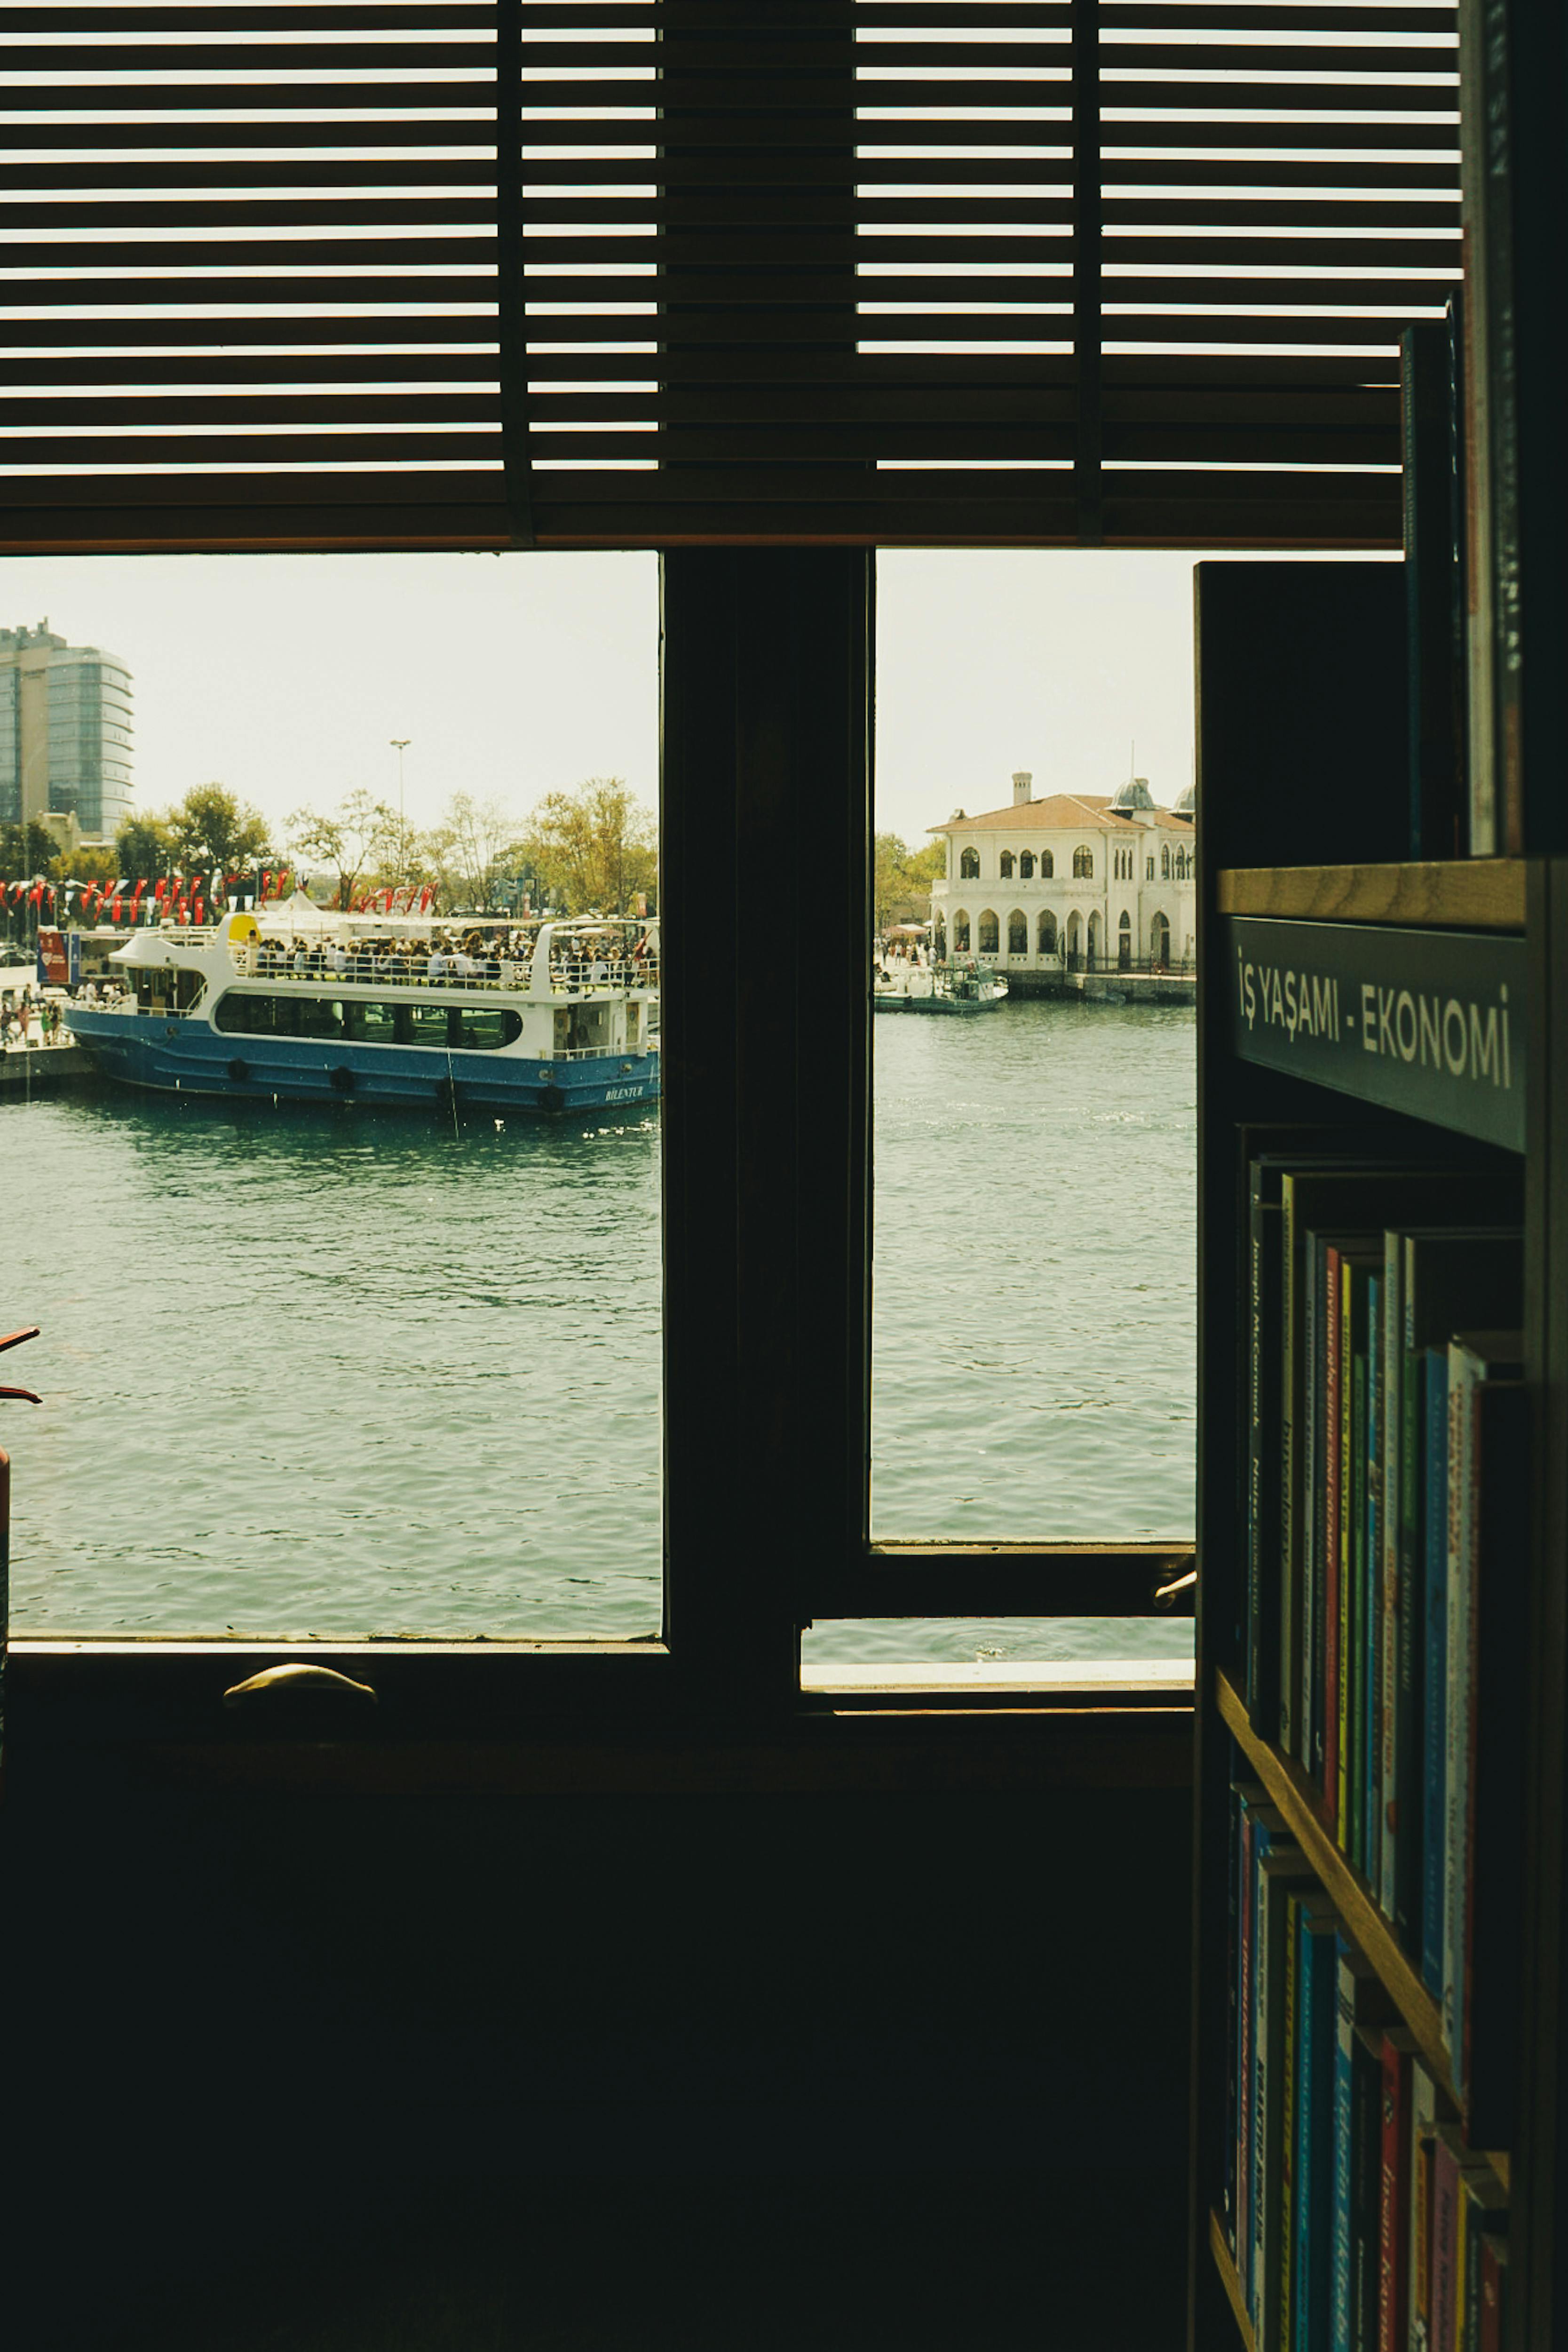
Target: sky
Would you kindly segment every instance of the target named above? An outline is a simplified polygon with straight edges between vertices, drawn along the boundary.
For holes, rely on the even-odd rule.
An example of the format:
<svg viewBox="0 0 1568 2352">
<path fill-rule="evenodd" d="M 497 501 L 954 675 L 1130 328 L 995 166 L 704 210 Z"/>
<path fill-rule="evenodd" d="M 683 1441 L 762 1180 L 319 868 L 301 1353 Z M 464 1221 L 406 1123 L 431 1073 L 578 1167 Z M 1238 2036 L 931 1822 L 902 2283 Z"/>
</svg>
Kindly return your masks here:
<svg viewBox="0 0 1568 2352">
<path fill-rule="evenodd" d="M 419 827 L 434 824 L 454 791 L 501 801 L 521 820 L 547 791 L 615 774 L 650 808 L 657 790 L 657 559 L 650 553 L 9 559 L 0 562 L 0 626 L 43 621 L 73 644 L 95 644 L 123 657 L 133 675 L 136 806 L 162 809 L 199 783 L 219 781 L 279 826 L 301 805 L 329 810 L 360 786 L 397 805 L 399 737 L 409 739 L 403 767 L 406 815 Z M 959 805 L 974 814 L 1011 803 L 1013 770 L 1030 770 L 1035 792 L 1112 793 L 1131 772 L 1146 776 L 1156 803 L 1169 806 L 1192 775 L 1192 554 L 1162 551 L 894 551 L 878 560 L 877 825 L 916 845 Z"/>
</svg>

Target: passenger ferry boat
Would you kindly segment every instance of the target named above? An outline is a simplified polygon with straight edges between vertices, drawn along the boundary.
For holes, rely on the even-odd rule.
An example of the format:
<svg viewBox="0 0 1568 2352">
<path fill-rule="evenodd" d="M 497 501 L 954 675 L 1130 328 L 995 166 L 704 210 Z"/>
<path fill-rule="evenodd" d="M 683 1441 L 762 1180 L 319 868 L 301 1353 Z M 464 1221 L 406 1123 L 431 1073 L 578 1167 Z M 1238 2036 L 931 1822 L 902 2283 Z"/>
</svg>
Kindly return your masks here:
<svg viewBox="0 0 1568 2352">
<path fill-rule="evenodd" d="M 121 1006 L 70 1005 L 69 1029 L 104 1075 L 141 1087 L 214 1097 L 335 1101 L 549 1115 L 629 1107 L 658 1097 L 657 985 L 634 954 L 601 952 L 607 925 L 592 921 L 541 923 L 526 961 L 454 959 L 388 932 L 349 929 L 306 903 L 308 933 L 265 940 L 256 915 L 234 911 L 206 929 L 139 930 L 110 960 L 131 993 Z M 276 930 L 289 931 L 287 910 L 277 911 Z"/>
</svg>

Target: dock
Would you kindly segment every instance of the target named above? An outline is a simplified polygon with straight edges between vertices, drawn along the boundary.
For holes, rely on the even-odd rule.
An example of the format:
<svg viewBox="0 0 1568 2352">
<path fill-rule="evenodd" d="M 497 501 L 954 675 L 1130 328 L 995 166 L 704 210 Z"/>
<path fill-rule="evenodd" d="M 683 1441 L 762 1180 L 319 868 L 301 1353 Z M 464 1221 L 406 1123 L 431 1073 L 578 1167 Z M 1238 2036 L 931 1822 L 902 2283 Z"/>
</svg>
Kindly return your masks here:
<svg viewBox="0 0 1568 2352">
<path fill-rule="evenodd" d="M 26 1047 L 13 1044 L 0 1050 L 0 1097 L 8 1101 L 55 1093 L 89 1080 L 94 1075 L 85 1049 L 73 1043 L 47 1046 L 37 1043 Z"/>
</svg>

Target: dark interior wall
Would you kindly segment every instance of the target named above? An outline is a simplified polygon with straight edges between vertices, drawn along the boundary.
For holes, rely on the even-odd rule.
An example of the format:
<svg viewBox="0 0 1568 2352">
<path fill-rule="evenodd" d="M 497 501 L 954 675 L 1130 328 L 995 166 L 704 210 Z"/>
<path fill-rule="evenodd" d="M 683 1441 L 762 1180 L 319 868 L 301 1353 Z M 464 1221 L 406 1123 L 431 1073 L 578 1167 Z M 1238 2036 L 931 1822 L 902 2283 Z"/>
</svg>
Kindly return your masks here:
<svg viewBox="0 0 1568 2352">
<path fill-rule="evenodd" d="M 194 1795 L 126 1786 L 112 1764 L 31 1771 L 16 1759 L 6 1806 L 12 1989 L 4 2109 L 15 2347 L 299 2347 L 930 2343 L 1176 2346 L 1181 2323 L 1186 2036 L 1187 1800 L 1185 1791 L 439 1799 Z"/>
</svg>

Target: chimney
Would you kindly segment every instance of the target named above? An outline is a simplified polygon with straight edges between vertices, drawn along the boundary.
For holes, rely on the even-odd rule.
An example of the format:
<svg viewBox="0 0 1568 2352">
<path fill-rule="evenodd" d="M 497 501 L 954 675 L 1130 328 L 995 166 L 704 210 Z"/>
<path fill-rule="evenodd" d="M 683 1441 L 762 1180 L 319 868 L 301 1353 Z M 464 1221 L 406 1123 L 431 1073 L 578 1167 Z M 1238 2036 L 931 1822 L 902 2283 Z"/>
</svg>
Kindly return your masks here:
<svg viewBox="0 0 1568 2352">
<path fill-rule="evenodd" d="M 1014 772 L 1012 778 L 1014 805 L 1027 804 L 1031 800 L 1032 772 Z"/>
</svg>

